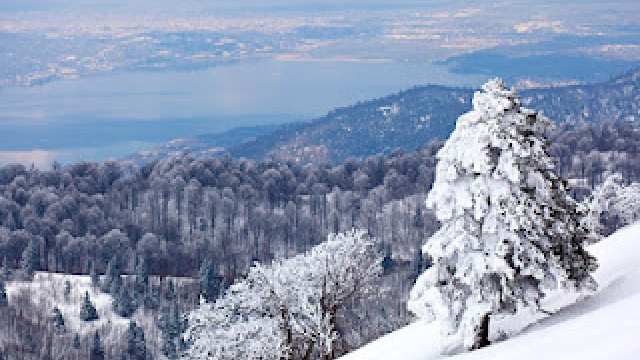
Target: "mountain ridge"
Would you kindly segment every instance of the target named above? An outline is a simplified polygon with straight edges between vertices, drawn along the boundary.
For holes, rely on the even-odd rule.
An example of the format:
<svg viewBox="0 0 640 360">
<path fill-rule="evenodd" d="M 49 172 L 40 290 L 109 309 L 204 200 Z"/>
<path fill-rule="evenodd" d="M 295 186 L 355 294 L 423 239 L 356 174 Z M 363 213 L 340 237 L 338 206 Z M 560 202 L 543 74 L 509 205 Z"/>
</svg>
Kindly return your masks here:
<svg viewBox="0 0 640 360">
<path fill-rule="evenodd" d="M 453 129 L 457 117 L 469 109 L 474 90 L 434 85 L 416 87 L 379 99 L 332 111 L 324 117 L 297 127 L 282 128 L 272 133 L 228 149 L 232 156 L 255 158 L 260 154 L 268 154 L 280 160 L 302 163 L 339 162 L 349 157 L 359 158 L 380 153 L 387 154 L 397 148 L 413 151 L 431 140 L 444 140 Z M 585 85 L 575 85 L 525 90 L 520 93 L 523 105 L 538 111 L 556 122 L 574 124 L 613 121 L 635 122 L 639 118 L 640 82 L 640 67 L 605 82 Z"/>
<path fill-rule="evenodd" d="M 360 158 L 378 154 L 388 154 L 396 149 L 415 150 L 432 140 L 445 140 L 453 129 L 456 119 L 470 108 L 474 89 L 439 85 L 418 86 L 379 98 L 332 110 L 324 116 L 309 120 L 264 127 L 236 129 L 221 134 L 209 135 L 209 141 L 202 141 L 208 137 L 196 137 L 177 143 L 171 142 L 164 145 L 165 151 L 161 151 L 154 157 L 133 156 L 134 162 L 145 162 L 175 153 L 188 151 L 200 156 L 228 154 L 234 157 L 258 160 L 270 157 L 280 161 L 291 161 L 302 164 L 319 163 L 337 163 L 351 157 Z M 604 82 L 581 85 L 570 85 L 524 90 L 520 92 L 523 106 L 535 109 L 557 123 L 572 124 L 625 121 L 637 125 L 640 118 L 640 66 Z M 230 138 L 234 141 L 221 143 Z"/>
</svg>

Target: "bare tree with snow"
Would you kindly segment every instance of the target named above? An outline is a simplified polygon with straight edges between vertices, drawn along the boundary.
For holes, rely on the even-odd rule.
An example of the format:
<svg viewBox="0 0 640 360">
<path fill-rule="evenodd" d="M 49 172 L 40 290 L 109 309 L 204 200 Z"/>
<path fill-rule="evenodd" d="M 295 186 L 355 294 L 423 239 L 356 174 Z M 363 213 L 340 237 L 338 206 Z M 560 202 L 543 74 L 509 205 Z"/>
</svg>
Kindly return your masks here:
<svg viewBox="0 0 640 360">
<path fill-rule="evenodd" d="M 194 359 L 333 359 L 335 350 L 334 346 L 339 337 L 338 320 L 342 308 L 350 302 L 373 292 L 375 280 L 381 275 L 380 258 L 374 243 L 364 232 L 355 231 L 331 235 L 327 241 L 313 248 L 308 252 L 289 259 L 274 262 L 269 266 L 257 264 L 251 268 L 247 277 L 233 285 L 226 293 L 213 304 L 204 303 L 190 314 L 186 338 L 189 344 L 188 356 Z"/>
<path fill-rule="evenodd" d="M 408 305 L 410 310 L 422 318 L 439 321 L 447 334 L 458 337 L 466 349 L 477 349 L 489 345 L 489 329 L 491 317 L 525 308 L 538 308 L 546 290 L 559 287 L 578 290 L 596 288 L 591 273 L 596 267 L 596 260 L 583 249 L 588 233 L 581 223 L 581 217 L 564 181 L 552 171 L 553 163 L 547 152 L 548 145 L 542 134 L 550 122 L 533 111 L 521 107 L 515 90 L 508 90 L 499 78 L 484 84 L 483 91 L 474 95 L 473 110 L 460 116 L 454 131 L 439 153 L 435 181 L 426 201 L 427 207 L 433 209 L 442 226 L 424 245 L 423 250 L 432 260 L 433 265 L 418 278 L 412 290 Z"/>
<path fill-rule="evenodd" d="M 632 224 L 640 219 L 640 183 L 636 182 L 626 185 L 622 175 L 618 174 L 609 174 L 601 185 L 595 188 L 590 198 L 584 204 L 588 210 L 588 215 L 585 219 L 585 224 L 599 237 L 604 236 L 608 236 L 621 227 Z"/>
</svg>

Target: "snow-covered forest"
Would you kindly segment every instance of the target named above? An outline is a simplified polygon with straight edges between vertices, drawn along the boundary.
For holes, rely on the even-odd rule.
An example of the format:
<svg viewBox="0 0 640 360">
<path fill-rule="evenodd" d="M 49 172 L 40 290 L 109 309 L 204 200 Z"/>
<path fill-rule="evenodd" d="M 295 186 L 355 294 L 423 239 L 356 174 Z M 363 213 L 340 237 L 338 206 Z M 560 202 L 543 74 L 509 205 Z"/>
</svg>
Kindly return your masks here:
<svg viewBox="0 0 640 360">
<path fill-rule="evenodd" d="M 478 307 L 484 307 L 485 313 L 500 313 L 536 305 L 550 278 L 566 287 L 592 288 L 589 274 L 596 265 L 581 247 L 583 242 L 593 241 L 637 220 L 640 194 L 640 134 L 627 125 L 614 123 L 555 127 L 530 123 L 537 115 L 520 109 L 515 94 L 491 82 L 487 87 L 488 99 L 476 94 L 475 109 L 493 115 L 491 126 L 469 130 L 469 136 L 453 135 L 447 143 L 434 142 L 415 152 L 397 151 L 390 155 L 347 160 L 343 164 L 303 166 L 271 160 L 259 162 L 230 158 L 196 159 L 186 155 L 169 158 L 136 169 L 111 162 L 74 164 L 45 171 L 13 164 L 0 168 L 0 251 L 2 262 L 0 289 L 0 359 L 125 359 L 176 358 L 185 351 L 193 358 L 333 359 L 415 320 L 407 308 L 411 288 L 418 282 L 411 297 L 413 313 L 424 317 L 426 308 L 439 308 L 430 315 L 450 320 L 451 333 L 463 330 L 476 335 L 463 337 L 468 348 L 477 347 Z M 482 264 L 493 266 L 491 273 L 466 284 L 471 289 L 483 284 L 496 290 L 483 296 L 493 297 L 508 288 L 511 293 L 495 301 L 472 301 L 473 291 L 458 294 L 445 289 L 448 280 L 428 275 L 467 260 L 469 274 L 478 272 L 478 263 L 442 250 L 461 227 L 472 233 L 489 210 L 495 228 L 510 239 L 510 246 L 488 245 Z M 483 186 L 489 192 L 503 185 L 503 195 L 489 198 L 486 208 L 474 205 L 480 193 L 468 194 L 460 188 L 478 189 L 477 184 L 443 185 L 451 173 L 474 175 L 498 168 L 511 185 L 489 177 Z M 541 266 L 521 265 L 527 275 L 513 276 L 498 260 L 514 252 Z M 456 214 L 472 202 L 475 220 L 450 226 L 446 223 Z M 526 144 L 506 156 L 514 165 L 496 155 L 505 137 L 514 144 Z M 508 215 L 527 218 L 529 237 L 522 237 L 523 223 L 504 221 Z M 442 290 L 439 302 L 417 288 Z M 525 157 L 522 152 L 538 154 L 526 166 L 514 160 Z M 525 187 L 519 179 L 531 169 L 537 170 Z M 485 162 L 475 162 L 477 153 L 492 148 Z M 495 118 L 496 106 L 500 114 L 515 112 L 521 117 Z M 44 272 L 68 274 L 66 279 L 44 277 Z M 553 224 L 554 231 L 536 230 L 540 223 Z M 556 215 L 539 216 L 529 209 L 536 208 Z M 473 136 L 496 137 L 490 144 Z M 458 303 L 457 313 L 442 309 Z M 56 296 L 41 295 L 56 288 Z M 538 255 L 532 255 L 531 248 L 540 248 Z"/>
</svg>

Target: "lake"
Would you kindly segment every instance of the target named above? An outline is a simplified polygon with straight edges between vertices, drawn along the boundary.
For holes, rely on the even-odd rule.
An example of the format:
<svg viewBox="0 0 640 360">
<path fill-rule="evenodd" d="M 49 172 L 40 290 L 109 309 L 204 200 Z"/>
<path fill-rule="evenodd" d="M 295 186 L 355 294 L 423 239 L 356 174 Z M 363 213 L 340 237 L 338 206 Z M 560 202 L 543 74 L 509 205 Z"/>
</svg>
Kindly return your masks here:
<svg viewBox="0 0 640 360">
<path fill-rule="evenodd" d="M 196 71 L 180 71 L 110 74 L 73 80 L 63 80 L 28 88 L 12 88 L 0 90 L 0 163 L 17 162 L 46 166 L 55 160 L 65 163 L 83 160 L 98 160 L 126 155 L 171 139 L 227 130 L 234 127 L 294 121 L 320 116 L 332 109 L 390 94 L 418 85 L 433 84 L 464 86 L 478 86 L 487 79 L 483 76 L 452 74 L 445 66 L 426 63 L 321 61 L 285 61 L 261 60 Z"/>
</svg>

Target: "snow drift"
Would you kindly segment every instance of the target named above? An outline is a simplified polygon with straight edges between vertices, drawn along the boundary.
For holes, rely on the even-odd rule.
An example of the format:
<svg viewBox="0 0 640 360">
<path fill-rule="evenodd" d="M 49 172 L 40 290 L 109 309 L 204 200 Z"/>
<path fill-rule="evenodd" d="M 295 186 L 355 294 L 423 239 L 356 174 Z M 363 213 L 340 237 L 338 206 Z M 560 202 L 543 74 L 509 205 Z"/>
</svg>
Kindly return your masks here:
<svg viewBox="0 0 640 360">
<path fill-rule="evenodd" d="M 640 332 L 640 230 L 640 222 L 619 231 L 598 243 L 589 247 L 589 251 L 598 259 L 600 267 L 593 275 L 600 287 L 597 292 L 586 298 L 580 299 L 574 295 L 559 293 L 550 294 L 544 301 L 545 308 L 556 313 L 551 316 L 540 314 L 524 314 L 516 319 L 510 319 L 514 324 L 514 331 L 523 330 L 519 334 L 480 350 L 452 355 L 444 355 L 448 350 L 447 341 L 440 333 L 437 323 L 416 322 L 381 338 L 341 358 L 341 360 L 427 360 L 440 359 L 463 360 L 481 359 L 504 360 L 576 359 L 587 360 L 625 360 L 637 359 L 640 355 L 640 341 L 636 338 Z"/>
</svg>

